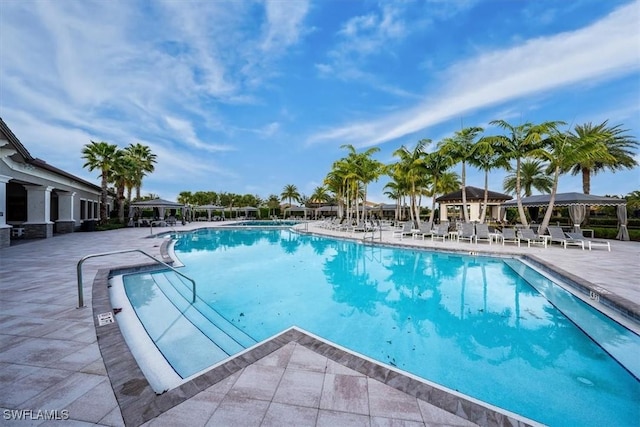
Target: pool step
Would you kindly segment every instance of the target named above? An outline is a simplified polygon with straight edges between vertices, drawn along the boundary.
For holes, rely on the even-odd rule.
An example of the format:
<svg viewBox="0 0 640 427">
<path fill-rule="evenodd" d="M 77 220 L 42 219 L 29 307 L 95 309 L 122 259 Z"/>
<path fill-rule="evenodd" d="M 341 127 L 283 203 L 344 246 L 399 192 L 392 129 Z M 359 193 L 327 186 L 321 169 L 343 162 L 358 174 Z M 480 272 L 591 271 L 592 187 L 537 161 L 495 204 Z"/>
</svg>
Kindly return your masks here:
<svg viewBox="0 0 640 427">
<path fill-rule="evenodd" d="M 228 357 L 228 353 L 203 334 L 201 330 L 184 315 L 184 310 L 178 309 L 159 287 L 149 273 L 137 275 L 124 276 L 123 279 L 128 297 L 147 333 L 172 367 L 181 377 L 185 378 Z M 184 354 L 189 354 L 188 358 L 184 358 Z"/>
<path fill-rule="evenodd" d="M 196 303 L 192 305 L 192 290 L 190 282 L 186 282 L 178 275 L 171 271 L 164 271 L 151 274 L 158 286 L 185 316 L 191 322 L 229 355 L 235 354 L 255 344 L 257 342 L 201 300 L 197 299 Z"/>
</svg>

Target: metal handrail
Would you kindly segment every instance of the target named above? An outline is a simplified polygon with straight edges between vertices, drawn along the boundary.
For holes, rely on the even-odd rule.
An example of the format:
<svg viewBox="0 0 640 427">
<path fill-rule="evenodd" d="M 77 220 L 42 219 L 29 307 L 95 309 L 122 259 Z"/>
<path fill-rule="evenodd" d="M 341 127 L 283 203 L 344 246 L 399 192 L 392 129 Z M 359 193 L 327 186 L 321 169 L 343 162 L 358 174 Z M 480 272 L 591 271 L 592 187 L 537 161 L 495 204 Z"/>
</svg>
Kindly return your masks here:
<svg viewBox="0 0 640 427">
<path fill-rule="evenodd" d="M 78 308 L 82 308 L 85 307 L 84 303 L 83 290 L 82 265 L 85 260 L 92 258 L 117 254 L 136 252 L 140 253 L 150 258 L 188 280 L 192 283 L 192 292 L 193 294 L 192 303 L 196 303 L 196 283 L 194 280 L 180 272 L 173 267 L 164 262 L 159 260 L 151 255 L 139 249 L 130 249 L 128 250 L 123 250 L 99 253 L 87 255 L 80 259 L 77 264 L 78 299 Z"/>
</svg>

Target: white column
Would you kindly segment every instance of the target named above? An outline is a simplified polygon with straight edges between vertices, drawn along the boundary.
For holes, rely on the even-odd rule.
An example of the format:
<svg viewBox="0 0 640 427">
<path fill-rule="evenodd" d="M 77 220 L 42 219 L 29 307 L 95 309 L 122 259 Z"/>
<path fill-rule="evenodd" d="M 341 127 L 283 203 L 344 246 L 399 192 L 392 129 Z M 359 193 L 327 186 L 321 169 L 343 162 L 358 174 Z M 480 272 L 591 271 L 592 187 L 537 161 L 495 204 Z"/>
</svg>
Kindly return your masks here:
<svg viewBox="0 0 640 427">
<path fill-rule="evenodd" d="M 74 216 L 74 197 L 77 192 L 58 192 L 58 221 L 75 221 Z"/>
<path fill-rule="evenodd" d="M 439 203 L 439 216 L 440 222 L 447 221 L 448 221 L 448 217 L 447 213 L 448 209 L 448 205 L 444 203 Z"/>
<path fill-rule="evenodd" d="M 480 203 L 473 202 L 468 205 L 470 211 L 469 213 L 469 217 L 470 221 L 479 221 L 480 219 Z"/>
<path fill-rule="evenodd" d="M 7 216 L 6 201 L 7 198 L 6 185 L 9 181 L 11 177 L 3 175 L 0 175 L 0 228 L 7 227 L 6 220 Z"/>
<path fill-rule="evenodd" d="M 54 187 L 48 186 L 24 185 L 27 191 L 27 222 L 24 224 L 53 224 L 50 220 L 51 191 L 52 191 Z"/>
</svg>

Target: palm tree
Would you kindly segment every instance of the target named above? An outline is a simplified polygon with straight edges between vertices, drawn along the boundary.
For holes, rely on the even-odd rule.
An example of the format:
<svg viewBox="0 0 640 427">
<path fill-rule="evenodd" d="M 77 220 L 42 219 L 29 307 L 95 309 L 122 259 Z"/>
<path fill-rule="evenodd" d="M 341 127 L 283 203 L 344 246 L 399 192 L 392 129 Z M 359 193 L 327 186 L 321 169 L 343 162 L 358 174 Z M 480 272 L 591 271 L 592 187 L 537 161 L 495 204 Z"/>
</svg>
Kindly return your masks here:
<svg viewBox="0 0 640 427">
<path fill-rule="evenodd" d="M 451 157 L 443 155 L 440 151 L 425 154 L 425 159 L 424 168 L 426 173 L 429 178 L 430 186 L 430 190 L 429 192 L 432 198 L 432 206 L 429 217 L 429 229 L 432 229 L 433 224 L 437 194 L 443 194 L 440 192 L 441 188 L 441 180 L 453 163 Z"/>
<path fill-rule="evenodd" d="M 393 152 L 394 156 L 399 157 L 399 161 L 394 165 L 391 166 L 393 173 L 403 176 L 409 186 L 410 210 L 411 219 L 417 229 L 419 226 L 419 213 L 416 201 L 417 195 L 422 192 L 426 185 L 424 163 L 425 147 L 431 143 L 431 139 L 421 139 L 412 150 L 407 149 L 404 145 Z"/>
<path fill-rule="evenodd" d="M 318 205 L 329 202 L 331 198 L 326 186 L 317 186 L 313 191 L 310 197 L 312 203 Z"/>
<path fill-rule="evenodd" d="M 134 180 L 136 191 L 136 200 L 140 199 L 140 192 L 142 184 L 142 180 L 145 175 L 154 171 L 155 170 L 154 165 L 156 162 L 157 155 L 153 154 L 148 146 L 138 143 L 132 144 L 125 148 L 126 153 L 131 157 L 136 165 L 136 172 Z"/>
<path fill-rule="evenodd" d="M 350 170 L 350 176 L 355 180 L 355 188 L 359 188 L 359 184 L 362 184 L 363 192 L 363 220 L 366 216 L 367 187 L 370 182 L 375 181 L 383 174 L 385 167 L 382 163 L 370 157 L 381 149 L 374 147 L 368 149 L 361 153 L 357 153 L 355 149 L 352 145 L 348 144 L 341 147 L 347 149 L 349 152 L 347 159 L 348 167 Z M 359 219 L 358 214 L 359 209 L 356 198 L 356 219 Z"/>
<path fill-rule="evenodd" d="M 639 146 L 639 143 L 634 137 L 624 134 L 629 131 L 621 129 L 621 125 L 608 127 L 608 119 L 602 123 L 594 126 L 592 123 L 586 123 L 582 125 L 576 125 L 573 132 L 570 132 L 569 137 L 581 141 L 594 140 L 602 142 L 606 148 L 607 156 L 600 158 L 594 158 L 571 165 L 570 170 L 573 175 L 582 174 L 583 194 L 590 194 L 590 189 L 591 175 L 607 169 L 613 172 L 623 169 L 631 169 L 638 165 L 635 159 L 635 153 L 634 149 Z"/>
<path fill-rule="evenodd" d="M 301 196 L 298 191 L 296 186 L 292 184 L 288 184 L 290 185 L 285 185 L 281 194 L 281 197 L 284 201 L 286 198 L 289 202 L 289 206 L 290 208 L 292 204 L 292 200 L 294 200 L 299 201 Z"/>
<path fill-rule="evenodd" d="M 466 163 L 472 159 L 473 153 L 474 140 L 484 129 L 480 127 L 468 127 L 455 132 L 454 137 L 445 139 L 438 145 L 438 149 L 443 155 L 448 156 L 456 163 L 460 162 L 462 166 L 461 175 L 462 205 L 464 222 L 469 223 L 469 215 L 467 210 L 466 191 Z"/>
<path fill-rule="evenodd" d="M 500 168 L 509 169 L 510 167 L 509 163 L 506 159 L 502 148 L 493 144 L 493 140 L 489 137 L 483 137 L 473 147 L 469 162 L 471 165 L 475 166 L 484 171 L 484 198 L 483 207 L 480 218 L 480 223 L 484 223 L 486 215 L 488 200 L 488 183 L 489 171 L 493 169 Z"/>
<path fill-rule="evenodd" d="M 582 140 L 573 138 L 567 133 L 561 133 L 555 130 L 546 141 L 543 148 L 534 151 L 530 154 L 546 159 L 549 163 L 548 171 L 553 171 L 553 183 L 548 206 L 538 232 L 543 234 L 549 223 L 551 216 L 555 199 L 560 174 L 564 171 L 569 170 L 571 166 L 581 162 L 589 162 L 595 159 L 603 159 L 608 162 L 611 161 L 612 156 L 608 155 L 607 147 L 601 140 L 593 139 Z"/>
<path fill-rule="evenodd" d="M 550 194 L 553 184 L 553 178 L 549 176 L 546 172 L 547 165 L 540 160 L 532 159 L 522 160 L 521 167 L 520 178 L 521 196 L 528 197 L 532 195 L 535 188 L 539 193 Z M 515 172 L 504 177 L 503 185 L 504 191 L 510 194 L 516 194 L 517 177 Z"/>
<path fill-rule="evenodd" d="M 269 210 L 270 215 L 275 215 L 275 211 L 280 205 L 280 200 L 278 196 L 274 194 L 270 194 L 266 202 L 267 205 L 270 211 Z"/>
<path fill-rule="evenodd" d="M 503 155 L 506 160 L 516 160 L 515 172 L 516 176 L 516 186 L 515 191 L 519 215 L 521 223 L 527 228 L 528 224 L 522 204 L 521 195 L 521 167 L 522 159 L 529 157 L 531 152 L 541 147 L 544 141 L 550 134 L 554 132 L 558 125 L 566 123 L 558 121 L 551 121 L 538 124 L 533 124 L 529 122 L 516 126 L 510 124 L 503 120 L 495 120 L 490 122 L 491 125 L 499 127 L 507 131 L 507 135 L 500 135 L 491 137 L 494 142 L 504 150 Z"/>
<path fill-rule="evenodd" d="M 118 218 L 121 224 L 125 222 L 125 215 L 124 211 L 125 205 L 125 189 L 130 183 L 134 181 L 137 171 L 137 166 L 133 159 L 122 150 L 118 150 L 115 154 L 114 159 L 114 167 L 110 170 L 109 182 L 114 184 L 116 191 L 116 197 L 118 204 Z"/>
<path fill-rule="evenodd" d="M 100 170 L 101 186 L 100 219 L 101 223 L 105 223 L 108 218 L 107 206 L 108 188 L 108 184 L 111 172 L 115 166 L 117 157 L 118 149 L 117 145 L 104 142 L 99 142 L 91 141 L 90 144 L 86 144 L 82 150 L 82 157 L 85 161 L 84 168 L 88 168 L 89 171 Z"/>
</svg>

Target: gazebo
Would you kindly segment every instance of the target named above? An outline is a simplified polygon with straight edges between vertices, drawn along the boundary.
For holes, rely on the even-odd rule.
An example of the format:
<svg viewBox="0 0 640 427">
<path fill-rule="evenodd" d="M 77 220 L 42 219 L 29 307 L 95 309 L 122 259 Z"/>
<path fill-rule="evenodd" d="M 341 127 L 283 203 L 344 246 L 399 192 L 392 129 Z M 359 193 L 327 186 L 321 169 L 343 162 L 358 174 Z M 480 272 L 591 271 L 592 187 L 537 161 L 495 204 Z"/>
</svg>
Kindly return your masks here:
<svg viewBox="0 0 640 427">
<path fill-rule="evenodd" d="M 290 206 L 284 210 L 285 216 L 285 218 L 288 211 L 289 217 L 290 217 L 294 214 L 292 213 L 300 214 L 304 216 L 304 219 L 306 219 L 308 213 L 313 211 L 313 209 L 312 208 L 308 208 L 304 206 Z"/>
<path fill-rule="evenodd" d="M 211 213 L 214 211 L 223 211 L 225 207 L 221 206 L 209 204 L 203 205 L 195 206 L 191 209 L 194 211 L 206 211 L 207 213 L 207 220 L 211 222 Z"/>
<path fill-rule="evenodd" d="M 326 205 L 328 206 L 323 206 L 315 209 L 314 214 L 316 218 L 319 216 L 323 217 L 330 216 L 338 216 L 339 208 L 338 206 L 332 205 Z"/>
<path fill-rule="evenodd" d="M 471 186 L 466 186 L 466 199 L 469 212 L 469 221 L 480 221 L 481 208 L 484 203 L 484 189 Z M 462 189 L 437 197 L 435 202 L 438 202 L 440 207 L 440 221 L 448 221 L 448 206 L 462 206 Z M 500 220 L 500 206 L 506 201 L 510 200 L 513 196 L 493 191 L 488 191 L 487 208 L 487 218 Z"/>
<path fill-rule="evenodd" d="M 184 218 L 187 207 L 183 204 L 162 199 L 154 199 L 148 200 L 135 202 L 131 203 L 130 208 L 141 208 L 139 209 L 148 208 L 157 208 L 159 213 L 159 218 L 164 218 L 165 209 L 180 209 L 182 213 L 182 217 Z M 132 217 L 132 213 L 130 210 L 130 217 Z"/>
<path fill-rule="evenodd" d="M 629 240 L 629 236 L 627 226 L 628 221 L 627 217 L 626 200 L 617 198 L 578 193 L 576 192 L 571 192 L 567 193 L 559 193 L 555 195 L 553 207 L 568 207 L 570 217 L 574 225 L 574 229 L 579 230 L 580 226 L 584 220 L 588 206 L 615 206 L 618 220 L 619 230 L 617 237 L 618 240 Z M 550 199 L 550 194 L 525 197 L 521 199 L 522 207 L 548 207 Z M 503 207 L 517 207 L 517 200 L 514 199 L 502 204 Z"/>
</svg>

